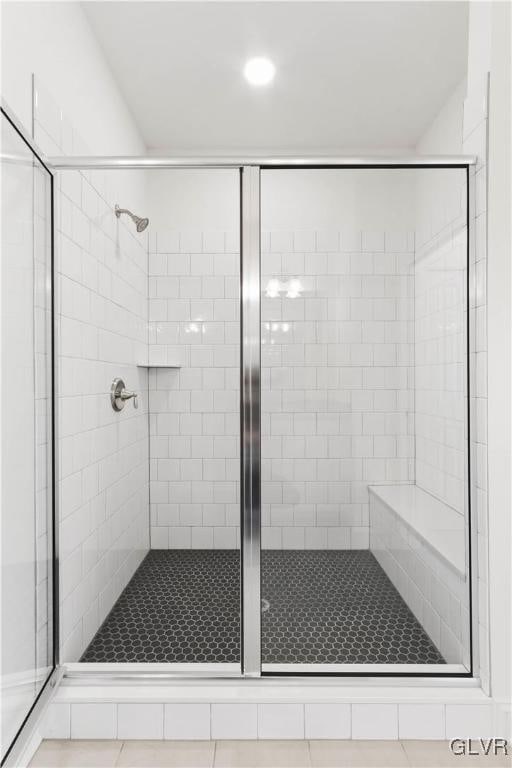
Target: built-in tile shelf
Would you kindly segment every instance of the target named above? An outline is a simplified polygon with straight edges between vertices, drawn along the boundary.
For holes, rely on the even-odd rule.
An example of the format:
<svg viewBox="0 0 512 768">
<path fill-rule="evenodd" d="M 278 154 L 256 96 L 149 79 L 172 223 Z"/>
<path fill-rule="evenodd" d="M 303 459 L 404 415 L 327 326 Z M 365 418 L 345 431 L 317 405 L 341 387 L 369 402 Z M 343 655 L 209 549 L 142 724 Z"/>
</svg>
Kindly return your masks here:
<svg viewBox="0 0 512 768">
<path fill-rule="evenodd" d="M 136 365 L 137 367 L 144 368 L 162 368 L 179 369 L 182 367 L 181 364 L 175 363 L 141 363 Z"/>
</svg>

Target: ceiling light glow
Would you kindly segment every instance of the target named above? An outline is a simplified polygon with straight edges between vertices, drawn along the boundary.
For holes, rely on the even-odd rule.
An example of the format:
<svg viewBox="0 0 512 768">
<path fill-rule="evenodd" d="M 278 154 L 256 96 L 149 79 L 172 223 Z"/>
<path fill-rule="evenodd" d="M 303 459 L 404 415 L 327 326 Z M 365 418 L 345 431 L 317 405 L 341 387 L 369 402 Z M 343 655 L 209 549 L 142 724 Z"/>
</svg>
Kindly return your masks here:
<svg viewBox="0 0 512 768">
<path fill-rule="evenodd" d="M 244 68 L 244 76 L 251 85 L 258 86 L 268 85 L 273 79 L 275 74 L 275 67 L 272 61 L 263 57 L 256 57 L 247 61 Z"/>
</svg>

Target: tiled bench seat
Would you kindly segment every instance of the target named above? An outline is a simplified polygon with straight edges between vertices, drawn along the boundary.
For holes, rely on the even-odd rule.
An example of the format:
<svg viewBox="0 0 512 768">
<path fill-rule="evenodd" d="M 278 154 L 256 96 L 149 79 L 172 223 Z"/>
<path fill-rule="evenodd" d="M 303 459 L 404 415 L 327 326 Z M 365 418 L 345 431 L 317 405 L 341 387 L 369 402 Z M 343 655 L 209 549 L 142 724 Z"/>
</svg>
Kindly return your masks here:
<svg viewBox="0 0 512 768">
<path fill-rule="evenodd" d="M 469 659 L 468 586 L 466 572 L 466 541 L 463 517 L 453 509 L 414 484 L 393 485 L 370 486 L 370 548 L 384 570 L 442 654 L 447 663 L 468 665 Z"/>
</svg>

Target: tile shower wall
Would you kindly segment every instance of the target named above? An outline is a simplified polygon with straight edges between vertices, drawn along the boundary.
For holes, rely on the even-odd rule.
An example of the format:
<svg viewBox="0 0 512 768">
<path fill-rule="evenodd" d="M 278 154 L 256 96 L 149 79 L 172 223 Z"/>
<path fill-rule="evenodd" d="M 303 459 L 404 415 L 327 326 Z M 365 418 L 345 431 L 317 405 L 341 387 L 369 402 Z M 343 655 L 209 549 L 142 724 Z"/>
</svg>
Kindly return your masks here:
<svg viewBox="0 0 512 768">
<path fill-rule="evenodd" d="M 58 177 L 56 192 L 57 214 L 56 254 L 58 278 L 58 325 L 59 493 L 61 580 L 61 660 L 76 661 L 96 632 L 148 549 L 148 481 L 147 372 L 136 365 L 145 357 L 147 346 L 147 236 L 137 235 L 131 226 L 116 220 L 113 211 L 118 191 L 107 174 L 66 172 Z M 40 84 L 36 84 L 35 139 L 49 156 L 69 152 L 88 154 L 79 137 Z M 121 376 L 129 387 L 141 393 L 139 411 L 129 405 L 119 414 L 112 410 L 109 397 L 110 383 L 115 376 Z M 119 200 L 129 206 L 127 177 L 115 181 L 122 185 Z"/>
<path fill-rule="evenodd" d="M 471 373 L 470 390 L 470 410 L 472 429 L 470 438 L 471 465 L 472 469 L 470 493 L 473 513 L 473 534 L 477 532 L 477 557 L 478 635 L 479 672 L 484 690 L 489 691 L 490 681 L 489 638 L 488 511 L 487 468 L 488 460 L 487 411 L 487 179 L 488 157 L 488 80 L 486 72 L 480 83 L 480 88 L 474 85 L 469 92 L 464 107 L 464 131 L 463 152 L 478 156 L 477 166 L 470 171 L 475 193 L 470 200 L 470 369 Z"/>
<path fill-rule="evenodd" d="M 420 190 L 418 210 L 419 224 L 416 235 L 416 249 L 414 269 L 415 298 L 414 307 L 416 467 L 416 484 L 440 499 L 460 513 L 464 514 L 467 455 L 466 448 L 467 395 L 466 314 L 467 252 L 466 209 L 466 179 L 463 170 L 437 171 L 436 177 L 419 177 Z"/>
<path fill-rule="evenodd" d="M 149 262 L 149 361 L 151 548 L 200 548 L 231 549 L 239 546 L 239 454 L 239 369 L 240 347 L 239 296 L 239 238 L 237 233 L 221 231 L 160 231 L 152 234 Z"/>
<path fill-rule="evenodd" d="M 368 484 L 413 481 L 412 365 L 413 361 L 413 288 L 414 234 L 406 232 L 360 231 L 296 231 L 264 232 L 262 242 L 262 544 L 264 548 L 321 549 L 367 548 L 369 544 Z"/>
<path fill-rule="evenodd" d="M 467 318 L 467 195 L 465 170 L 436 171 L 435 176 L 424 176 L 419 179 L 417 245 L 415 265 L 415 401 L 416 445 L 416 484 L 441 500 L 460 515 L 467 516 L 468 509 L 467 484 L 467 410 Z M 453 589 L 453 583 L 439 566 L 431 591 L 442 595 L 445 609 L 443 615 L 443 604 L 422 607 L 424 618 L 429 620 L 433 637 L 439 636 L 440 647 L 447 661 L 454 660 L 469 665 L 469 645 L 467 634 L 469 623 L 469 590 L 465 580 L 458 591 Z M 450 610 L 447 622 L 446 606 L 449 602 Z M 429 593 L 420 586 L 420 595 Z M 468 567 L 468 553 L 466 549 L 466 574 Z M 420 610 L 417 600 L 416 611 Z"/>
</svg>

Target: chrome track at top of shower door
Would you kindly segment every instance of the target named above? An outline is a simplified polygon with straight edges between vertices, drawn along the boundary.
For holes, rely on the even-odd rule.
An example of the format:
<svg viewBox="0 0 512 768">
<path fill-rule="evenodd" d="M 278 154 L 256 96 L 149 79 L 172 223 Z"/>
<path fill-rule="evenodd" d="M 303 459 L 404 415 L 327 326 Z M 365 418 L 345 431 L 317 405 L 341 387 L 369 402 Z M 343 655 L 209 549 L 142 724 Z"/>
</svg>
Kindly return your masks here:
<svg viewBox="0 0 512 768">
<path fill-rule="evenodd" d="M 205 169 L 226 168 L 240 169 L 244 167 L 275 168 L 285 169 L 302 168 L 318 169 L 323 168 L 419 168 L 423 167 L 458 168 L 475 165 L 478 159 L 474 156 L 421 156 L 403 155 L 399 156 L 382 155 L 365 157 L 359 156 L 316 156 L 290 157 L 282 156 L 222 157 L 157 157 L 135 156 L 73 156 L 48 158 L 48 163 L 56 170 L 112 170 L 201 168 Z"/>
</svg>

